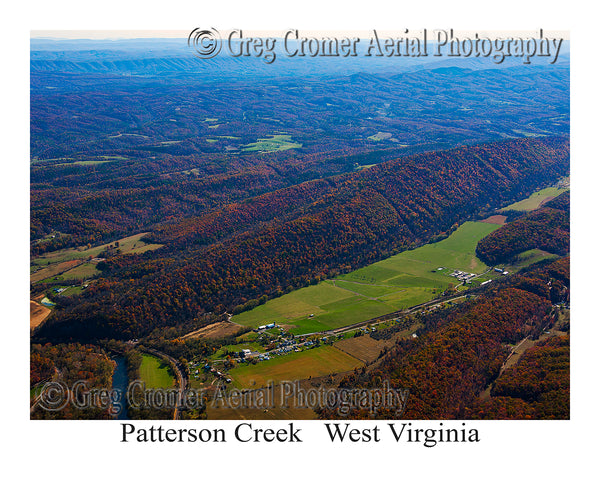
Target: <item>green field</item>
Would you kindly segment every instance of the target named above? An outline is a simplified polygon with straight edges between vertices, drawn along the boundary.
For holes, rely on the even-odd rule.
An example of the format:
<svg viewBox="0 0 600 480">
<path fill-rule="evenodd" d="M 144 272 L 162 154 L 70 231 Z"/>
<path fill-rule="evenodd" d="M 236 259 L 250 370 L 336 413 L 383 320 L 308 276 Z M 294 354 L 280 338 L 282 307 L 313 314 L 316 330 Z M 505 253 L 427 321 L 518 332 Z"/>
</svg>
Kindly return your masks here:
<svg viewBox="0 0 600 480">
<path fill-rule="evenodd" d="M 68 286 L 62 293 L 61 291 L 61 296 L 72 297 L 72 296 L 76 296 L 82 293 L 85 289 L 80 286 Z"/>
<path fill-rule="evenodd" d="M 512 204 L 502 209 L 503 210 L 531 211 L 537 209 L 546 198 L 551 197 L 553 198 L 568 190 L 565 188 L 549 187 L 533 193 L 529 198 L 520 201 Z"/>
<path fill-rule="evenodd" d="M 145 384 L 146 388 L 170 388 L 174 385 L 175 379 L 170 367 L 160 359 L 156 357 L 147 354 L 143 354 L 140 369 L 140 378 Z"/>
<path fill-rule="evenodd" d="M 559 256 L 539 249 L 531 249 L 533 250 L 528 250 L 519 254 L 516 260 L 510 265 L 514 268 L 521 269 L 543 260 L 560 258 Z"/>
<path fill-rule="evenodd" d="M 95 263 L 87 262 L 58 274 L 53 274 L 52 271 L 55 265 L 49 267 L 38 271 L 34 274 L 30 276 L 32 283 L 54 283 L 61 281 L 86 280 L 91 278 L 100 273 Z M 40 280 L 40 276 L 47 272 L 52 274 Z M 63 264 L 59 264 L 55 267 L 59 267 Z M 66 297 L 71 295 L 65 293 Z"/>
<path fill-rule="evenodd" d="M 291 325 L 293 334 L 299 334 L 323 331 L 356 323 L 431 300 L 450 284 L 458 285 L 459 281 L 449 275 L 456 269 L 475 274 L 482 274 L 488 268 L 475 256 L 475 248 L 479 240 L 500 226 L 481 222 L 466 222 L 445 240 L 402 253 L 344 275 L 301 289 L 271 300 L 253 309 L 234 316 L 231 321 L 247 326 L 255 327 L 272 322 L 282 325 Z"/>
<path fill-rule="evenodd" d="M 96 275 L 101 272 L 97 268 L 95 263 L 88 262 L 83 264 L 65 272 L 61 276 L 60 274 L 60 279 L 67 280 L 84 280 L 92 277 Z"/>
<path fill-rule="evenodd" d="M 222 139 L 236 140 L 240 140 L 241 137 L 232 136 L 228 135 L 216 135 L 214 136 L 206 139 L 207 142 L 212 143 L 217 142 Z"/>
<path fill-rule="evenodd" d="M 379 141 L 386 140 L 392 138 L 392 134 L 391 133 L 383 132 L 377 132 L 379 133 L 366 137 L 370 140 L 375 141 Z"/>
<path fill-rule="evenodd" d="M 286 150 L 296 148 L 301 148 L 302 144 L 293 142 L 291 139 L 291 135 L 270 135 L 269 138 L 263 138 L 254 143 L 252 143 L 242 146 L 242 151 L 247 152 L 255 151 L 265 153 Z"/>
<path fill-rule="evenodd" d="M 271 382 L 277 383 L 286 380 L 292 381 L 305 378 L 322 376 L 327 374 L 347 371 L 363 366 L 362 362 L 332 346 L 323 346 L 305 351 L 293 353 L 284 356 L 276 357 L 270 360 L 261 362 L 255 365 L 249 364 L 237 367 L 229 371 L 234 386 L 238 388 L 258 388 L 262 386 L 266 386 Z"/>
<path fill-rule="evenodd" d="M 111 162 L 111 160 L 84 160 L 80 161 L 77 161 L 69 163 L 64 163 L 56 164 L 55 166 L 75 165 L 82 166 L 93 165 L 97 165 Z"/>
</svg>

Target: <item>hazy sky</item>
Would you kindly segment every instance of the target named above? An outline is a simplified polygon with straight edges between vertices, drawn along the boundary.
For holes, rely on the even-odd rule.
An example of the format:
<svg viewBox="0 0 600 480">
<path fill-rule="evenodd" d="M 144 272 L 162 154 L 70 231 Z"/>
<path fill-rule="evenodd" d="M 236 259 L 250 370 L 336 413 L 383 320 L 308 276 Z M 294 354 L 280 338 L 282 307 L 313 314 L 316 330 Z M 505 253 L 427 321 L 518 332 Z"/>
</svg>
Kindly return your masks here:
<svg viewBox="0 0 600 480">
<path fill-rule="evenodd" d="M 30 30 L 30 38 L 80 39 L 122 39 L 145 38 L 187 38 L 191 31 L 181 30 Z M 481 37 L 486 36 L 491 38 L 496 36 L 501 37 L 517 36 L 525 38 L 539 36 L 539 28 L 525 31 L 488 31 L 484 30 L 472 31 L 455 31 L 455 36 L 472 37 L 477 33 Z M 329 35 L 370 37 L 373 30 L 343 31 L 319 31 L 298 29 L 301 36 L 318 36 Z M 247 37 L 250 33 L 254 36 L 282 36 L 289 28 L 284 26 L 279 30 L 257 30 L 245 29 L 241 26 Z M 396 31 L 385 29 L 377 29 L 378 34 L 394 36 L 418 35 L 423 27 L 411 30 L 406 35 L 403 28 Z M 544 30 L 544 37 L 569 39 L 569 31 L 560 31 Z M 218 29 L 223 39 L 231 30 L 229 29 Z M 427 28 L 429 33 L 433 32 L 435 28 Z"/>
<path fill-rule="evenodd" d="M 30 34 L 30 38 L 84 39 L 117 39 L 140 38 L 187 38 L 190 32 L 182 30 L 31 30 Z"/>
</svg>

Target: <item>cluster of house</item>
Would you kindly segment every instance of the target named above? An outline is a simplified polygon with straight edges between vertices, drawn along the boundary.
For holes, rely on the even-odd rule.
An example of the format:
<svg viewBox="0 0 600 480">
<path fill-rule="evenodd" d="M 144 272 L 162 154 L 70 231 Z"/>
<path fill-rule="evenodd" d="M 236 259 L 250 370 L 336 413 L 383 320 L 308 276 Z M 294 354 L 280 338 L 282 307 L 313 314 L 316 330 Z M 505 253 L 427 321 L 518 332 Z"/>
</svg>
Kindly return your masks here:
<svg viewBox="0 0 600 480">
<path fill-rule="evenodd" d="M 309 347 L 313 345 L 313 342 L 298 343 L 295 339 L 282 339 L 277 345 L 277 347 L 267 352 L 254 352 L 249 349 L 244 349 L 239 352 L 237 362 L 241 363 L 246 361 L 250 358 L 254 358 L 259 361 L 269 360 L 274 356 L 284 355 L 293 352 L 297 352 L 301 351 L 301 347 Z"/>
<path fill-rule="evenodd" d="M 370 326 L 372 327 L 364 327 L 359 329 L 362 331 L 364 332 L 362 333 L 374 332 L 377 330 L 376 327 Z"/>
<path fill-rule="evenodd" d="M 464 272 L 459 270 L 453 270 L 455 271 L 449 275 L 452 276 L 456 278 L 457 280 L 462 281 L 468 283 L 470 283 L 471 279 L 477 275 L 473 273 Z"/>
<path fill-rule="evenodd" d="M 342 339 L 344 335 L 341 334 L 328 337 L 322 337 L 318 340 L 307 340 L 303 341 L 299 338 L 281 338 L 276 341 L 276 347 L 264 353 L 250 350 L 251 349 L 244 349 L 237 353 L 237 357 L 236 362 L 241 363 L 246 362 L 248 359 L 253 358 L 259 361 L 269 360 L 276 356 L 286 355 L 290 353 L 297 352 L 318 346 L 319 342 L 327 343 L 329 340 Z M 366 328 L 364 332 L 368 332 Z"/>
<path fill-rule="evenodd" d="M 201 369 L 205 372 L 213 374 L 216 377 L 223 380 L 229 384 L 232 380 L 225 374 L 207 363 L 201 366 L 201 362 L 193 362 L 193 361 L 188 364 L 190 374 L 197 380 L 201 374 Z"/>
<path fill-rule="evenodd" d="M 510 273 L 502 268 L 495 267 L 497 268 L 494 268 L 494 271 L 498 273 L 502 273 L 504 275 L 508 275 L 508 273 Z"/>
</svg>

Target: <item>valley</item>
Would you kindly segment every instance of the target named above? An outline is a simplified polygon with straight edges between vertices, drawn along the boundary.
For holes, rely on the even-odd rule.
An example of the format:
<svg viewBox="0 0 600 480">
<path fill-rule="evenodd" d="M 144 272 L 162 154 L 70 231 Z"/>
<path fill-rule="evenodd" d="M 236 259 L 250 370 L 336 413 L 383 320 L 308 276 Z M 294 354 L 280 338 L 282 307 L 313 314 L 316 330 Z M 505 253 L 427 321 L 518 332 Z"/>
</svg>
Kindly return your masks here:
<svg viewBox="0 0 600 480">
<path fill-rule="evenodd" d="M 307 388 L 330 388 L 338 392 L 390 386 L 410 393 L 403 419 L 525 418 L 564 418 L 568 408 L 568 348 L 570 321 L 570 112 L 568 59 L 553 65 L 488 65 L 474 60 L 461 67 L 443 63 L 372 64 L 372 71 L 353 58 L 345 71 L 334 61 L 277 64 L 268 74 L 261 65 L 220 58 L 199 68 L 175 43 L 115 41 L 109 51 L 91 41 L 61 52 L 52 41 L 32 42 L 31 68 L 30 219 L 30 390 L 32 418 L 110 418 L 109 411 L 47 413 L 39 408 L 43 382 L 75 380 L 79 375 L 107 388 L 117 355 L 127 370 L 119 375 L 180 394 L 196 388 L 210 400 L 239 393 L 281 392 L 290 381 Z M 339 419 L 339 408 L 227 407 L 129 408 L 131 419 Z M 348 419 L 394 419 L 397 412 L 354 407 L 344 414 Z M 536 391 L 517 387 L 550 371 L 556 376 Z M 560 366 L 551 365 L 554 353 L 560 357 Z"/>
</svg>

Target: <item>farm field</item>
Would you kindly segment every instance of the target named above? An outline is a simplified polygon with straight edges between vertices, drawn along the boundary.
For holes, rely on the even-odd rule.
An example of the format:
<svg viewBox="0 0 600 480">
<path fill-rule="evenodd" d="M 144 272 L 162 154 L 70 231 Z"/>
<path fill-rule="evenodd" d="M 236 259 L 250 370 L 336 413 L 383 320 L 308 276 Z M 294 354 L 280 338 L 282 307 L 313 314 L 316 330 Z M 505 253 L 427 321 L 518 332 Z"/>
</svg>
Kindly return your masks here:
<svg viewBox="0 0 600 480">
<path fill-rule="evenodd" d="M 31 275 L 30 278 L 31 283 L 35 283 L 39 281 L 46 283 L 50 282 L 55 284 L 57 282 L 63 281 L 84 280 L 89 279 L 100 273 L 95 263 L 89 262 L 83 262 L 76 260 L 65 262 L 58 264 L 54 264 L 40 270 Z"/>
<path fill-rule="evenodd" d="M 61 275 L 61 279 L 68 280 L 83 280 L 92 277 L 100 272 L 97 268 L 96 263 L 86 262 L 68 271 Z"/>
<path fill-rule="evenodd" d="M 30 299 L 30 329 L 33 329 L 40 325 L 48 316 L 51 312 L 51 309 L 45 306 L 41 305 L 34 301 Z"/>
<path fill-rule="evenodd" d="M 95 257 L 110 246 L 115 244 L 115 242 L 109 243 L 87 249 L 83 247 L 72 248 L 55 251 L 38 257 L 32 260 L 32 265 L 42 266 L 46 266 L 73 260 L 82 260 L 91 256 Z M 119 244 L 119 248 L 123 254 L 134 253 L 142 253 L 149 250 L 153 250 L 161 247 L 163 245 L 155 244 L 147 244 L 140 240 L 148 232 L 144 232 L 118 240 Z"/>
<path fill-rule="evenodd" d="M 234 386 L 238 388 L 258 388 L 267 385 L 271 382 L 276 383 L 286 380 L 291 381 L 352 370 L 363 365 L 361 361 L 332 346 L 323 346 L 305 351 L 274 358 L 270 360 L 253 365 L 245 365 L 237 367 L 229 371 Z"/>
<path fill-rule="evenodd" d="M 209 339 L 214 338 L 222 338 L 228 336 L 235 335 L 242 328 L 237 325 L 226 322 L 217 322 L 219 323 L 212 324 L 184 335 L 182 338 L 187 339 L 196 338 L 194 339 L 205 338 Z"/>
<path fill-rule="evenodd" d="M 111 162 L 113 160 L 80 160 L 82 161 L 77 161 L 69 163 L 66 163 L 56 164 L 56 166 L 75 165 L 83 166 L 96 165 L 107 163 Z"/>
<path fill-rule="evenodd" d="M 333 343 L 334 347 L 366 363 L 375 361 L 379 356 L 384 347 L 392 347 L 399 338 L 408 338 L 420 328 L 423 326 L 421 322 L 416 322 L 407 328 L 401 331 L 393 333 L 390 338 L 377 340 L 366 334 L 355 337 L 351 331 L 346 338 Z M 393 321 L 384 325 L 380 324 L 373 328 L 381 329 L 389 327 L 389 323 L 394 324 Z"/>
<path fill-rule="evenodd" d="M 142 354 L 142 362 L 140 366 L 140 378 L 145 384 L 147 388 L 171 388 L 174 384 L 175 378 L 169 366 L 159 358 L 146 354 Z"/>
<path fill-rule="evenodd" d="M 65 249 L 49 253 L 32 259 L 30 270 L 30 282 L 34 283 L 49 279 L 53 281 L 68 280 L 84 280 L 100 273 L 95 264 L 87 261 L 90 257 L 95 257 L 109 248 L 114 248 L 117 242 L 122 254 L 140 254 L 146 251 L 161 248 L 161 244 L 147 244 L 140 240 L 146 233 L 142 233 L 123 238 L 117 241 L 91 248 L 81 247 Z"/>
<path fill-rule="evenodd" d="M 543 203 L 556 197 L 569 189 L 567 188 L 548 187 L 533 193 L 529 198 L 520 201 L 512 204 L 502 209 L 503 210 L 531 211 L 540 207 Z"/>
<path fill-rule="evenodd" d="M 60 275 L 69 270 L 77 267 L 82 264 L 82 260 L 74 259 L 58 263 L 49 264 L 46 268 L 39 269 L 35 267 L 30 275 L 30 282 L 34 283 L 53 277 Z"/>
<path fill-rule="evenodd" d="M 448 238 L 433 244 L 428 244 L 411 251 L 407 251 L 347 274 L 323 281 L 316 285 L 303 288 L 271 300 L 253 309 L 234 316 L 231 321 L 247 326 L 254 327 L 272 322 L 289 327 L 294 335 L 328 330 L 359 322 L 431 300 L 451 284 L 456 285 L 461 282 L 449 275 L 456 269 L 475 274 L 483 274 L 488 267 L 475 256 L 475 250 L 478 240 L 500 227 L 495 224 L 480 222 L 465 222 Z"/>
<path fill-rule="evenodd" d="M 286 150 L 296 148 L 301 148 L 303 144 L 293 142 L 290 135 L 270 135 L 269 138 L 260 138 L 257 142 L 248 144 L 242 147 L 242 151 L 247 152 L 251 152 L 255 151 L 265 153 Z"/>
<path fill-rule="evenodd" d="M 371 362 L 377 359 L 386 342 L 376 340 L 367 335 L 363 335 L 358 337 L 344 339 L 334 343 L 334 347 L 364 362 Z"/>
</svg>

